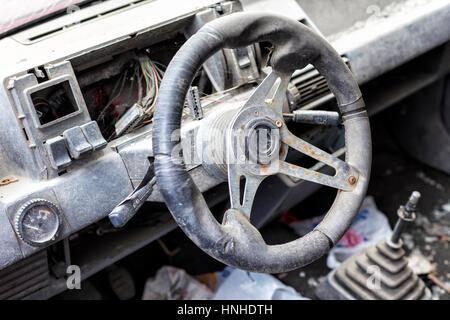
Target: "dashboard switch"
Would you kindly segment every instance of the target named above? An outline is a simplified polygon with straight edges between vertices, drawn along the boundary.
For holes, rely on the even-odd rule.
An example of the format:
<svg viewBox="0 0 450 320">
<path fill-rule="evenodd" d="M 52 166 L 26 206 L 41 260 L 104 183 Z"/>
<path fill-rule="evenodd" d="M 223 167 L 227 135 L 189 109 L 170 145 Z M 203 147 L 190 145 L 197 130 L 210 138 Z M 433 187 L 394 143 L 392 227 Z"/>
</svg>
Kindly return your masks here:
<svg viewBox="0 0 450 320">
<path fill-rule="evenodd" d="M 85 124 L 81 126 L 81 129 L 86 138 L 88 142 L 92 147 L 94 152 L 95 151 L 103 148 L 107 146 L 107 142 L 104 138 L 101 133 L 98 125 L 96 121 L 92 121 L 90 122 Z"/>
<path fill-rule="evenodd" d="M 69 151 L 72 158 L 77 159 L 82 155 L 92 150 L 93 148 L 91 144 L 87 140 L 81 128 L 77 126 L 67 130 L 63 134 Z"/>
<path fill-rule="evenodd" d="M 46 141 L 45 145 L 52 166 L 57 170 L 68 166 L 72 161 L 68 153 L 66 146 L 65 139 L 60 136 L 49 139 Z"/>
</svg>

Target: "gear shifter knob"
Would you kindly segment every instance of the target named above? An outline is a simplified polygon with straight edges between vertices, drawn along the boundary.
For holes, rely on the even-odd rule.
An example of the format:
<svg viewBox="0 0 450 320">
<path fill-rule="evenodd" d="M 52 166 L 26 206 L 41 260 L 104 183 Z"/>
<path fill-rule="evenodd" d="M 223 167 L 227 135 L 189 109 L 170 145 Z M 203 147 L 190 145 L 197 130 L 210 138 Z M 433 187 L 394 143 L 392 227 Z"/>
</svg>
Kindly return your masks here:
<svg viewBox="0 0 450 320">
<path fill-rule="evenodd" d="M 406 227 L 408 223 L 414 221 L 416 217 L 416 207 L 421 195 L 418 191 L 413 191 L 409 199 L 405 206 L 400 206 L 397 212 L 399 218 L 394 228 L 394 230 L 389 241 L 387 241 L 388 245 L 394 248 L 398 248 L 402 245 L 401 236 Z"/>
</svg>

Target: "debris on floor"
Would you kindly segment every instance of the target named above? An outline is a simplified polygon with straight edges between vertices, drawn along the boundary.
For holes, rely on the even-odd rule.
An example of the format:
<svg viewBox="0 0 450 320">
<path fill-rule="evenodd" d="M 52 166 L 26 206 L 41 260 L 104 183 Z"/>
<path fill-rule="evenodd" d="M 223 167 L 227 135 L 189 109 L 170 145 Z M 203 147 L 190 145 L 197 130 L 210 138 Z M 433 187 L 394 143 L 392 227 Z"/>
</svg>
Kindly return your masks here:
<svg viewBox="0 0 450 320">
<path fill-rule="evenodd" d="M 310 300 L 301 295 L 293 288 L 284 284 L 272 275 L 248 272 L 230 267 L 227 267 L 222 271 L 200 275 L 195 277 L 188 275 L 184 270 L 169 266 L 164 266 L 157 272 L 155 277 L 147 280 L 142 300 L 204 300 L 208 299 L 221 300 Z"/>
<path fill-rule="evenodd" d="M 429 236 L 436 237 L 445 242 L 450 240 L 450 202 L 447 202 L 438 209 L 433 210 L 431 217 L 432 222 L 428 219 L 422 221 L 422 226 L 425 231 Z"/>
<path fill-rule="evenodd" d="M 402 238 L 403 242 L 403 246 L 407 248 L 409 250 L 413 250 L 415 246 L 414 236 L 411 234 L 407 232 L 404 232 Z"/>
<path fill-rule="evenodd" d="M 432 273 L 435 269 L 435 265 L 433 264 L 427 259 L 420 254 L 415 253 L 411 254 L 407 257 L 408 263 L 408 265 L 416 275 L 424 275 Z"/>
<path fill-rule="evenodd" d="M 318 286 L 319 284 L 319 282 L 314 278 L 308 278 L 307 282 L 309 286 L 314 288 Z"/>
<path fill-rule="evenodd" d="M 392 232 L 388 220 L 384 214 L 378 210 L 372 196 L 367 196 L 364 200 L 360 210 L 352 225 L 337 244 L 329 252 L 327 260 L 327 265 L 330 269 L 334 269 L 355 253 L 362 249 L 373 245 L 382 240 L 387 238 Z M 298 235 L 303 236 L 310 231 L 320 223 L 324 216 L 320 216 L 305 220 L 299 220 L 291 214 L 288 213 L 282 216 L 281 221 L 289 225 Z"/>
<path fill-rule="evenodd" d="M 120 267 L 114 264 L 110 266 L 105 270 L 108 276 L 108 280 L 112 290 L 115 294 L 119 300 L 129 300 L 133 298 L 136 294 L 136 290 L 134 281 L 132 276 L 130 272 L 126 268 Z"/>
<path fill-rule="evenodd" d="M 184 270 L 169 266 L 164 266 L 158 270 L 155 277 L 147 280 L 142 297 L 143 300 L 203 300 L 212 298 L 213 292 L 208 287 L 189 275 Z"/>
<path fill-rule="evenodd" d="M 438 300 L 444 297 L 448 298 L 450 287 L 450 273 L 448 273 L 450 261 L 446 259 L 450 241 L 450 201 L 442 204 L 442 200 L 440 200 L 441 205 L 436 206 L 432 206 L 427 210 L 429 215 L 419 215 L 415 222 L 416 228 L 411 230 L 411 238 L 416 239 L 417 244 L 412 248 L 408 247 L 411 251 L 410 257 L 417 256 L 423 258 L 420 267 L 412 267 L 416 273 L 419 272 L 428 278 L 428 283 L 432 292 L 432 299 Z M 430 271 L 430 264 L 432 268 Z M 404 239 L 405 245 L 407 244 Z"/>
<path fill-rule="evenodd" d="M 254 273 L 228 267 L 221 273 L 222 282 L 215 293 L 213 299 L 218 300 L 301 300 L 310 300 L 301 295 L 293 288 L 284 284 L 272 275 L 266 274 Z M 226 277 L 222 276 L 225 271 Z"/>
<path fill-rule="evenodd" d="M 445 291 L 448 294 L 450 294 L 450 281 L 448 281 L 444 282 L 440 280 L 437 276 L 432 273 L 428 275 L 428 278 L 434 282 L 440 289 Z"/>
<path fill-rule="evenodd" d="M 421 171 L 417 173 L 416 176 L 418 178 L 427 184 L 441 191 L 445 189 L 442 185 L 433 179 L 427 176 L 424 172 Z"/>
<path fill-rule="evenodd" d="M 449 218 L 450 220 L 450 201 L 446 203 L 441 206 L 441 207 L 443 210 L 442 215 L 446 216 L 448 220 Z"/>
</svg>

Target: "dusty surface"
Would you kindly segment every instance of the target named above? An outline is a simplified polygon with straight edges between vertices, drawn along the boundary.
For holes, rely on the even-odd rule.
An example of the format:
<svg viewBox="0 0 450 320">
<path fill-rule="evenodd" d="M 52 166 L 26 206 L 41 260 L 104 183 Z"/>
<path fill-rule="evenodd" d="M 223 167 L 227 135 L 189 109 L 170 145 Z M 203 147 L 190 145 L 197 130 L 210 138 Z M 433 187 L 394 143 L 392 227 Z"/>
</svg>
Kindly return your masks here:
<svg viewBox="0 0 450 320">
<path fill-rule="evenodd" d="M 374 146 L 374 155 L 371 181 L 368 193 L 373 196 L 379 209 L 386 214 L 392 227 L 396 220 L 396 212 L 399 205 L 404 203 L 414 189 L 422 193 L 418 218 L 414 225 L 409 227 L 404 237 L 404 246 L 407 252 L 415 255 L 420 260 L 427 259 L 434 269 L 434 275 L 442 282 L 448 286 L 450 285 L 450 255 L 448 235 L 450 228 L 450 177 L 436 170 L 427 167 L 407 157 L 391 138 L 388 120 L 391 114 L 385 113 L 371 119 Z M 171 265 L 185 269 L 191 276 L 223 269 L 224 265 L 206 255 L 191 242 L 178 228 L 161 239 L 166 247 L 165 252 L 159 243 L 155 242 L 120 261 L 117 265 L 125 268 L 132 274 L 136 288 L 135 299 L 140 299 L 146 278 L 154 275 L 162 265 Z M 293 287 L 304 296 L 315 299 L 314 291 L 330 270 L 326 265 L 326 257 L 322 257 L 320 260 L 304 268 L 276 276 L 285 283 Z M 92 277 L 84 284 L 81 292 L 67 292 L 56 298 L 72 299 L 89 298 L 117 299 L 108 284 L 108 272 L 104 271 Z M 323 188 L 292 210 L 300 219 L 325 213 L 334 199 L 335 190 L 327 188 Z M 297 238 L 296 234 L 287 226 L 276 220 L 262 229 L 262 233 L 267 242 L 272 244 L 286 242 Z M 432 290 L 434 299 L 450 299 L 450 295 L 446 293 L 425 276 L 421 276 Z"/>
</svg>

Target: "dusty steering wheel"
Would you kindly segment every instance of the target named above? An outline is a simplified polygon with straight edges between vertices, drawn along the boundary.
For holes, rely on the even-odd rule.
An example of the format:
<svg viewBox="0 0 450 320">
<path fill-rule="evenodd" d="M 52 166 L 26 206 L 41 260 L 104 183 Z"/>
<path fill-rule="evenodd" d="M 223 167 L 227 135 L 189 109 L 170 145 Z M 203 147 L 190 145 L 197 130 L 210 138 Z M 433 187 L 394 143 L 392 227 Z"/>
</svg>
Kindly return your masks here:
<svg viewBox="0 0 450 320">
<path fill-rule="evenodd" d="M 168 67 L 161 85 L 155 112 L 153 132 L 153 146 L 155 158 L 155 171 L 159 188 L 175 220 L 192 241 L 211 256 L 226 264 L 251 271 L 273 273 L 284 272 L 309 264 L 323 255 L 340 239 L 352 222 L 358 211 L 367 189 L 371 162 L 371 143 L 369 122 L 360 90 L 350 71 L 340 57 L 325 40 L 297 21 L 280 16 L 255 13 L 236 13 L 215 20 L 205 25 L 185 43 L 175 56 Z M 172 159 L 172 151 L 179 141 L 174 141 L 172 133 L 180 128 L 181 118 L 186 94 L 197 70 L 212 54 L 223 48 L 236 48 L 267 40 L 274 45 L 270 61 L 272 70 L 231 120 L 227 139 L 228 175 L 232 208 L 227 211 L 221 224 L 213 217 L 203 197 L 182 164 Z M 266 176 L 279 173 L 337 188 L 338 192 L 334 203 L 321 223 L 310 233 L 294 241 L 280 245 L 267 245 L 258 231 L 250 222 L 250 210 L 257 187 Z M 340 113 L 345 129 L 346 157 L 343 161 L 295 136 L 286 128 L 281 111 L 283 101 L 291 74 L 311 63 L 326 79 L 338 102 Z M 331 176 L 287 163 L 279 155 L 284 153 L 287 145 L 335 169 L 335 175 Z M 261 127 L 273 132 L 265 142 L 266 148 L 255 148 L 248 138 Z M 246 185 L 242 200 L 239 194 L 240 182 L 244 176 Z M 249 161 L 252 154 L 257 157 L 257 161 Z"/>
</svg>

